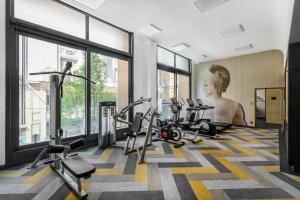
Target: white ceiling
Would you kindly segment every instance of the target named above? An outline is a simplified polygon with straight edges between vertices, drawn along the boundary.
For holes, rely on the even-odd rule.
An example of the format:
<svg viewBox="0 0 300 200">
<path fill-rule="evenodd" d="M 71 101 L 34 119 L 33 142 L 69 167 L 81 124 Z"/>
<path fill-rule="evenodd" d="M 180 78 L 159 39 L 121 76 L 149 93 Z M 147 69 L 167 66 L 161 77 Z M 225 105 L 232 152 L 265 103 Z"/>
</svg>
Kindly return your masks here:
<svg viewBox="0 0 300 200">
<path fill-rule="evenodd" d="M 104 20 L 119 26 L 130 31 L 140 34 L 138 30 L 143 26 L 150 23 L 162 29 L 162 32 L 149 38 L 160 45 L 170 49 L 177 44 L 184 43 L 190 46 L 190 48 L 179 53 L 199 62 L 224 58 L 268 50 L 278 49 L 286 53 L 290 29 L 294 0 L 229 0 L 228 2 L 205 13 L 201 13 L 194 5 L 192 0 L 105 0 L 103 4 L 94 11 L 90 9 L 82 7 L 82 8 Z M 224 39 L 220 33 L 221 31 L 237 27 L 240 24 L 244 26 L 245 30 L 242 34 L 232 37 Z M 235 48 L 251 44 L 253 44 L 253 49 L 240 52 L 236 52 Z M 61 0 L 68 3 L 74 4 L 74 0 Z M 100 0 L 89 0 L 95 1 L 95 5 Z M 207 55 L 207 58 L 202 57 L 203 54 Z"/>
</svg>

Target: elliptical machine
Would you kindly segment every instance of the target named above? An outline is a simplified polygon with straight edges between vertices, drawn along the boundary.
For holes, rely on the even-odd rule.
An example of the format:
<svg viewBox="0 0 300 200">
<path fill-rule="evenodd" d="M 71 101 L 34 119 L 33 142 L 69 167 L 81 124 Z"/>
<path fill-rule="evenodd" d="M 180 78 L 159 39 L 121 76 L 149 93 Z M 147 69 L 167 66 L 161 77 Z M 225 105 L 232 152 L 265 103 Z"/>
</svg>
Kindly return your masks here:
<svg viewBox="0 0 300 200">
<path fill-rule="evenodd" d="M 194 143 L 196 143 L 202 140 L 200 136 L 208 137 L 212 139 L 215 139 L 219 137 L 217 134 L 218 133 L 216 127 L 213 123 L 211 123 L 209 119 L 207 120 L 202 117 L 198 117 L 201 115 L 200 113 L 204 108 L 200 106 L 195 106 L 194 101 L 191 99 L 187 99 L 187 102 L 189 106 L 187 109 L 187 115 L 186 119 L 190 121 L 188 121 L 181 123 L 183 128 L 188 131 L 183 132 L 185 133 L 184 134 L 183 138 L 191 141 Z M 189 130 L 190 131 L 192 131 L 194 136 L 192 138 L 187 136 Z"/>
</svg>

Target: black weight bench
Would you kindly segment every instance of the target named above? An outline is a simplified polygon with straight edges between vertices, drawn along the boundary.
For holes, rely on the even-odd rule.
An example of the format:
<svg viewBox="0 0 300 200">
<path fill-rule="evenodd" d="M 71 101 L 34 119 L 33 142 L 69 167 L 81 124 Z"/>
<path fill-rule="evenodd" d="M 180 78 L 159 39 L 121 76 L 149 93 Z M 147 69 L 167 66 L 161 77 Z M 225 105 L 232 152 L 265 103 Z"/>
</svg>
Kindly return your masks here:
<svg viewBox="0 0 300 200">
<path fill-rule="evenodd" d="M 76 178 L 89 178 L 95 171 L 95 167 L 80 157 L 71 157 L 64 160 L 62 160 L 62 165 Z"/>
<path fill-rule="evenodd" d="M 91 177 L 91 173 L 92 174 L 95 172 L 96 168 L 92 165 L 83 159 L 77 156 L 73 156 L 75 157 L 69 157 L 65 159 L 61 160 L 62 166 L 61 170 L 59 174 L 63 177 L 71 188 L 78 194 L 81 199 L 85 199 L 88 196 L 86 192 L 82 190 L 81 182 L 81 178 L 82 178 L 86 179 Z M 68 176 L 65 172 L 65 168 L 69 173 L 73 176 Z"/>
</svg>

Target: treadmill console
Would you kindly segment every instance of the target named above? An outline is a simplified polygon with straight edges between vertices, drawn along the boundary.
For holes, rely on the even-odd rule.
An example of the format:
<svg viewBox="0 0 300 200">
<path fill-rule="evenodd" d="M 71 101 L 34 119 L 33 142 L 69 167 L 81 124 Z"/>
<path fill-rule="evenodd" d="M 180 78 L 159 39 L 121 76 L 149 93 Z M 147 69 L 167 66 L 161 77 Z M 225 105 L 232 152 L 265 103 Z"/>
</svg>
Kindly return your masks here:
<svg viewBox="0 0 300 200">
<path fill-rule="evenodd" d="M 188 102 L 189 107 L 194 107 L 194 103 L 192 99 L 187 99 L 187 104 Z"/>
<path fill-rule="evenodd" d="M 203 106 L 203 103 L 201 99 L 196 99 L 197 102 L 199 106 Z"/>
</svg>

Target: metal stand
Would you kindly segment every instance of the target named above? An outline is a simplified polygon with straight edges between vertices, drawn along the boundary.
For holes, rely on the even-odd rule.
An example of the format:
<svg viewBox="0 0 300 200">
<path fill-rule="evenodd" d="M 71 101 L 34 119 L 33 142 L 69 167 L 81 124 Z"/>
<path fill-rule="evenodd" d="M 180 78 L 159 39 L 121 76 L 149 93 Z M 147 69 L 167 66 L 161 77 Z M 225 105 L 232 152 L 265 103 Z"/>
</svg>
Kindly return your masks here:
<svg viewBox="0 0 300 200">
<path fill-rule="evenodd" d="M 114 117 L 116 109 L 116 102 L 100 102 L 99 105 L 99 125 L 98 144 L 100 149 L 102 149 L 107 147 L 111 145 L 115 145 L 116 143 L 116 123 L 113 117 Z"/>
</svg>

